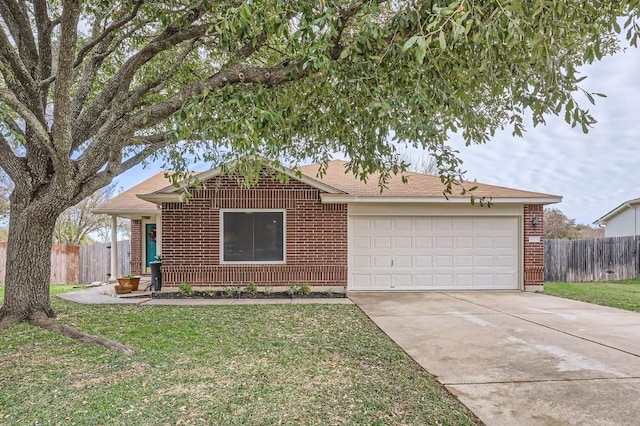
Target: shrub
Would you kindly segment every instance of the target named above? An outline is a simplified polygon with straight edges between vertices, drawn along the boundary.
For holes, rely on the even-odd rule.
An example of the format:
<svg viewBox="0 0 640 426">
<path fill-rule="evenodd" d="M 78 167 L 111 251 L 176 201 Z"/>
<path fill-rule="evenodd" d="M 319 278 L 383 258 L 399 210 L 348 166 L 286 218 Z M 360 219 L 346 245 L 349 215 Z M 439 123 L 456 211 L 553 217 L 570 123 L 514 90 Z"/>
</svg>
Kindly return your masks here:
<svg viewBox="0 0 640 426">
<path fill-rule="evenodd" d="M 225 288 L 224 286 L 223 292 L 224 296 L 229 298 L 234 297 L 234 295 L 236 290 L 234 287 L 230 286 L 226 286 Z"/>
<path fill-rule="evenodd" d="M 191 284 L 185 283 L 183 283 L 179 285 L 179 290 L 182 295 L 191 295 L 193 292 L 193 288 Z"/>
<path fill-rule="evenodd" d="M 305 282 L 306 283 L 303 283 L 299 286 L 297 288 L 297 294 L 303 296 L 305 296 L 311 293 L 311 289 L 309 284 Z"/>
<path fill-rule="evenodd" d="M 252 295 L 256 295 L 258 292 L 258 288 L 255 282 L 251 281 L 247 286 L 245 290 L 247 294 Z"/>
</svg>

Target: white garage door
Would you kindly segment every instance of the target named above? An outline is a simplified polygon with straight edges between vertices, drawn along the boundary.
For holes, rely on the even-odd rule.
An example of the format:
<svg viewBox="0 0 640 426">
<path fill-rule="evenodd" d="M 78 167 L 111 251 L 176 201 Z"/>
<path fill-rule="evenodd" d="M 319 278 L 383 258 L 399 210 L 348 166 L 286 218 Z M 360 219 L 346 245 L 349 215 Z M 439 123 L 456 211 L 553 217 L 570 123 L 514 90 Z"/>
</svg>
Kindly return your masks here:
<svg viewBox="0 0 640 426">
<path fill-rule="evenodd" d="M 349 290 L 391 290 L 518 289 L 518 217 L 452 217 L 352 216 L 350 220 L 349 249 Z"/>
</svg>

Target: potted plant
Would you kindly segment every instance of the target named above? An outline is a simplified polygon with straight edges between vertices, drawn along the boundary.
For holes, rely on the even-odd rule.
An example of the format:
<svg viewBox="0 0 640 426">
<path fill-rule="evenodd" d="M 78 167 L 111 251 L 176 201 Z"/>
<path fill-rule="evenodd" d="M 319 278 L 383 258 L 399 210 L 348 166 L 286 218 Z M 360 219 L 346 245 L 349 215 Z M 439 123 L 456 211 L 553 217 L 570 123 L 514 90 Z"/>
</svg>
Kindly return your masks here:
<svg viewBox="0 0 640 426">
<path fill-rule="evenodd" d="M 121 278 L 117 278 L 118 282 L 120 286 L 129 286 L 131 287 L 131 291 L 137 291 L 139 286 L 140 281 L 140 277 L 138 275 L 137 277 L 131 274 Z"/>
<path fill-rule="evenodd" d="M 118 294 L 124 294 L 131 293 L 132 289 L 132 286 L 127 284 L 122 284 L 118 283 L 120 284 L 114 286 L 115 293 Z M 119 279 L 118 279 L 119 281 L 121 280 Z"/>
</svg>

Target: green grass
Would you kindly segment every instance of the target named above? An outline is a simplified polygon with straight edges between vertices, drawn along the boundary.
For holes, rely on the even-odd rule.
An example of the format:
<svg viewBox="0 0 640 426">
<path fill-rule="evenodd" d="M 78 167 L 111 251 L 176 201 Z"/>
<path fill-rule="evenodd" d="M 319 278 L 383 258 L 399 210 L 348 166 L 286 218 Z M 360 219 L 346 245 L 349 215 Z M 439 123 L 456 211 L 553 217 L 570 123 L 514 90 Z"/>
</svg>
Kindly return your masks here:
<svg viewBox="0 0 640 426">
<path fill-rule="evenodd" d="M 112 338 L 132 347 L 136 354 L 128 357 L 100 347 L 85 344 L 23 324 L 0 332 L 0 425 L 22 424 L 143 425 L 183 424 L 260 425 L 378 425 L 477 424 L 473 415 L 381 332 L 357 307 L 349 305 L 253 305 L 181 307 L 173 306 L 86 306 L 55 299 L 53 303 L 61 321 L 72 324 L 87 332 Z"/>
<path fill-rule="evenodd" d="M 605 282 L 581 283 L 544 283 L 544 293 L 551 295 L 607 306 L 633 311 L 640 312 L 640 278 Z"/>
<path fill-rule="evenodd" d="M 56 295 L 62 293 L 80 290 L 76 285 L 62 284 L 52 284 L 50 287 L 50 295 Z M 0 301 L 4 300 L 4 285 L 0 285 Z"/>
</svg>

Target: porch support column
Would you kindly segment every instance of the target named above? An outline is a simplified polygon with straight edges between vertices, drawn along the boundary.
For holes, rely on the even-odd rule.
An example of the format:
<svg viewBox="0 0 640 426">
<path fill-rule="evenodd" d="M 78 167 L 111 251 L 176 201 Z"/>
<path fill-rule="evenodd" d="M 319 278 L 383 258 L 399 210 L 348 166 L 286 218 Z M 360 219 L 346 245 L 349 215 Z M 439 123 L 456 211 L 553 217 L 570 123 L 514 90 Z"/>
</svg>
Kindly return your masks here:
<svg viewBox="0 0 640 426">
<path fill-rule="evenodd" d="M 117 237 L 118 227 L 117 216 L 112 215 L 111 228 L 111 252 L 110 277 L 109 282 L 113 282 L 117 281 L 118 273 L 118 251 L 117 244 L 118 246 Z"/>
<path fill-rule="evenodd" d="M 161 256 L 162 252 L 162 212 L 160 204 L 158 207 L 159 211 L 156 217 L 156 254 L 157 256 Z"/>
</svg>

